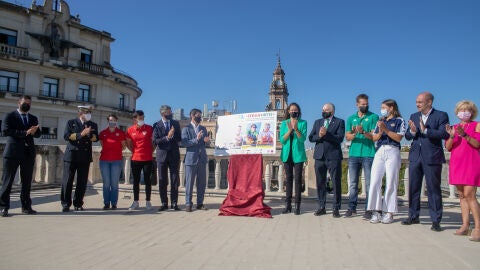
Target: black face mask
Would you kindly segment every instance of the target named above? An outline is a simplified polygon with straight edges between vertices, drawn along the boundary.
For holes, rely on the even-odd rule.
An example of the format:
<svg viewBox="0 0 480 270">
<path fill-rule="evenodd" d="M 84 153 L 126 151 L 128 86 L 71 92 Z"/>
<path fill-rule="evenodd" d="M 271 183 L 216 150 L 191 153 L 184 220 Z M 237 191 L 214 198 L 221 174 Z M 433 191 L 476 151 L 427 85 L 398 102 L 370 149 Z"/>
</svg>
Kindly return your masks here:
<svg viewBox="0 0 480 270">
<path fill-rule="evenodd" d="M 26 103 L 22 103 L 20 107 L 21 111 L 24 112 L 28 112 L 30 109 L 30 104 Z"/>
<path fill-rule="evenodd" d="M 322 117 L 324 118 L 328 118 L 333 114 L 330 112 L 322 112 Z"/>
<path fill-rule="evenodd" d="M 365 113 L 368 112 L 369 108 L 368 104 L 367 106 L 360 106 L 359 109 L 361 113 Z"/>
<path fill-rule="evenodd" d="M 291 118 L 298 118 L 299 117 L 299 113 L 297 112 L 293 112 L 290 114 Z"/>
<path fill-rule="evenodd" d="M 198 124 L 201 122 L 202 118 L 201 116 L 197 116 L 199 117 L 194 117 L 194 121 Z"/>
<path fill-rule="evenodd" d="M 165 115 L 165 119 L 170 120 L 174 119 L 173 118 L 173 115 L 169 114 L 171 115 Z"/>
</svg>

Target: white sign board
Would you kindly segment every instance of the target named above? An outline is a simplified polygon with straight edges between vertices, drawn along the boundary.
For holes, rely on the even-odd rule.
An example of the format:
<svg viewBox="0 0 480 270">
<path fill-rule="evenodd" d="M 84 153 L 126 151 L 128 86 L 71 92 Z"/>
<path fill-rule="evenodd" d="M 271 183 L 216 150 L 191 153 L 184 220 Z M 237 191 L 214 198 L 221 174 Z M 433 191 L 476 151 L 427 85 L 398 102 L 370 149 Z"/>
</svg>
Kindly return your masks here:
<svg viewBox="0 0 480 270">
<path fill-rule="evenodd" d="M 214 154 L 217 156 L 226 156 L 234 154 L 275 154 L 277 141 L 276 134 L 277 112 L 274 111 L 270 112 L 258 112 L 223 116 L 219 116 L 217 120 L 217 131 L 215 141 L 215 150 Z"/>
</svg>

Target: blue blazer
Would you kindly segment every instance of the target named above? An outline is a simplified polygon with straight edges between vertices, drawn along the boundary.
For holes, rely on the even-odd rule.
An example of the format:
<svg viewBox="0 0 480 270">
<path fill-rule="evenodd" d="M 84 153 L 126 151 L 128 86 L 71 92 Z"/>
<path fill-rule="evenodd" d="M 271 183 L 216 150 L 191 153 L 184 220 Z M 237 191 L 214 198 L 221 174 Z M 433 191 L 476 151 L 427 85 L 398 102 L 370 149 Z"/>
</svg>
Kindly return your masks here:
<svg viewBox="0 0 480 270">
<path fill-rule="evenodd" d="M 7 139 L 3 155 L 4 158 L 10 158 L 21 159 L 25 158 L 25 154 L 29 154 L 31 156 L 35 155 L 34 137 L 38 138 L 42 135 L 39 128 L 33 136 L 29 135 L 27 137 L 26 132 L 30 127 L 38 125 L 38 119 L 33 115 L 29 113 L 28 116 L 28 124 L 29 125 L 25 126 L 19 112 L 16 110 L 5 115 L 3 123 L 4 123 L 4 133 Z"/>
<path fill-rule="evenodd" d="M 203 130 L 203 136 L 197 142 L 197 136 L 193 127 L 190 122 L 184 129 L 183 127 L 181 136 L 182 140 L 182 144 L 186 149 L 186 153 L 184 159 L 185 165 L 195 165 L 200 162 L 201 163 L 207 163 L 208 158 L 207 157 L 204 140 L 203 139 L 208 136 L 207 131 L 205 127 L 200 125 L 199 128 L 199 132 Z"/>
<path fill-rule="evenodd" d="M 322 159 L 323 156 L 328 160 L 343 160 L 343 155 L 341 147 L 341 144 L 344 138 L 345 132 L 345 121 L 339 118 L 333 117 L 328 127 L 326 135 L 322 137 L 319 137 L 319 130 L 324 124 L 325 119 L 320 119 L 316 120 L 312 129 L 309 136 L 309 141 L 315 144 L 315 148 L 313 158 L 316 159 Z"/>
<path fill-rule="evenodd" d="M 175 155 L 171 158 L 176 158 L 178 155 L 178 161 L 180 160 L 179 145 L 181 141 L 181 130 L 178 121 L 174 120 L 170 120 L 170 125 L 175 129 L 173 138 L 169 140 L 167 138 L 168 133 L 164 124 L 162 120 L 161 120 L 154 124 L 153 137 L 153 143 L 156 147 L 156 162 L 164 162 L 169 152 L 173 155 Z"/>
<path fill-rule="evenodd" d="M 433 109 L 425 124 L 427 131 L 426 135 L 420 132 L 420 126 L 419 122 L 421 118 L 421 112 L 416 112 L 410 116 L 410 120 L 413 121 L 417 129 L 415 135 L 411 133 L 409 125 L 404 137 L 408 140 L 413 140 L 409 154 L 409 161 L 412 162 L 422 161 L 428 164 L 441 164 L 446 162 L 442 142 L 442 140 L 448 139 L 449 135 L 446 131 L 445 125 L 449 123 L 449 119 L 447 113 Z"/>
</svg>

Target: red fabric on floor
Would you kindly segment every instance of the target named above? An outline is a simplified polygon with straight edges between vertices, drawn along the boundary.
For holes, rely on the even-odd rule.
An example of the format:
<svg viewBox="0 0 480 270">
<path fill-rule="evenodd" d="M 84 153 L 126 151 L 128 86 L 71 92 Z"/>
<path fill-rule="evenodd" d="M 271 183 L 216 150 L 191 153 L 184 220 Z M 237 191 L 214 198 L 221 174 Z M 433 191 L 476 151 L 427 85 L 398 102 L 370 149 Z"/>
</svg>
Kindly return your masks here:
<svg viewBox="0 0 480 270">
<path fill-rule="evenodd" d="M 228 194 L 219 210 L 220 211 L 219 215 L 230 216 L 247 216 L 271 218 L 270 207 L 263 203 L 264 196 L 264 192 L 262 184 L 263 168 L 263 164 L 262 155 L 244 154 L 246 155 L 231 155 L 227 175 L 229 186 Z"/>
</svg>

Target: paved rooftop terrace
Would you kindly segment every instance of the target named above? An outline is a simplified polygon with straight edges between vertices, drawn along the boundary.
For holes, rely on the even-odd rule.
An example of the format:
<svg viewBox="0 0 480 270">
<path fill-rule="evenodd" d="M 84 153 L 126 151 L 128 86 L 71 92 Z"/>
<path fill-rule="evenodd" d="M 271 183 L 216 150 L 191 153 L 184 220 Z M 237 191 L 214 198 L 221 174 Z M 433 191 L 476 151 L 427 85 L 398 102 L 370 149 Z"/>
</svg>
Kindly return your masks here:
<svg viewBox="0 0 480 270">
<path fill-rule="evenodd" d="M 319 217 L 312 215 L 317 206 L 315 200 L 305 200 L 302 205 L 302 213 L 299 217 L 292 214 L 282 215 L 283 201 L 278 198 L 266 198 L 265 202 L 272 207 L 273 219 L 218 216 L 218 210 L 224 197 L 208 196 L 205 201 L 209 210 L 189 213 L 182 211 L 156 212 L 160 201 L 157 193 L 152 194 L 154 210 L 146 211 L 142 200 L 140 210 L 128 214 L 127 209 L 131 203 L 130 192 L 121 192 L 117 211 L 103 211 L 101 190 L 89 188 L 85 200 L 86 212 L 60 213 L 59 188 L 32 191 L 34 209 L 40 212 L 35 216 L 21 215 L 18 192 L 12 195 L 11 218 L 0 218 L 0 269 L 480 269 L 480 244 L 468 241 L 467 237 L 454 236 L 453 232 L 460 225 L 460 210 L 457 200 L 446 200 L 442 225 L 444 230 L 438 233 L 430 231 L 430 223 L 427 210 L 423 208 L 420 225 L 402 226 L 399 221 L 406 217 L 407 207 L 402 205 L 393 225 L 371 224 L 359 217 L 333 219 L 331 214 Z M 344 199 L 341 214 L 345 211 L 346 203 Z"/>
</svg>

